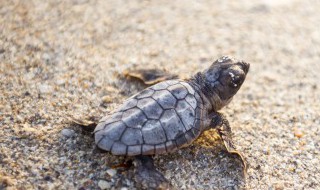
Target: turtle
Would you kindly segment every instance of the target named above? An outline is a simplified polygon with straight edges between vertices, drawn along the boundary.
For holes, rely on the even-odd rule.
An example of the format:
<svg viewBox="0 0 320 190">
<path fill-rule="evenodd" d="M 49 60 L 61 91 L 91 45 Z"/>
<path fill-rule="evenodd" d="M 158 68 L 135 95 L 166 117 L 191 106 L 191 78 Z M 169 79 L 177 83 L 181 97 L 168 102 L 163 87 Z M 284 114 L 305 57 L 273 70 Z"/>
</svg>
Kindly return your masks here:
<svg viewBox="0 0 320 190">
<path fill-rule="evenodd" d="M 220 136 L 229 152 L 240 155 L 245 168 L 245 162 L 241 154 L 236 149 L 232 140 L 232 132 L 228 121 L 224 115 L 218 111 L 230 102 L 243 83 L 249 70 L 250 64 L 244 61 L 227 56 L 223 56 L 215 61 L 205 70 L 196 74 L 188 79 L 184 80 L 178 79 L 163 81 L 151 86 L 132 96 L 116 109 L 100 120 L 94 131 L 95 144 L 101 149 L 111 152 L 111 154 L 133 157 L 135 168 L 135 176 L 136 182 L 149 189 L 155 188 L 164 187 L 168 184 L 168 180 L 155 168 L 152 156 L 158 154 L 164 154 L 173 152 L 192 143 L 205 131 L 211 129 L 217 129 Z"/>
</svg>

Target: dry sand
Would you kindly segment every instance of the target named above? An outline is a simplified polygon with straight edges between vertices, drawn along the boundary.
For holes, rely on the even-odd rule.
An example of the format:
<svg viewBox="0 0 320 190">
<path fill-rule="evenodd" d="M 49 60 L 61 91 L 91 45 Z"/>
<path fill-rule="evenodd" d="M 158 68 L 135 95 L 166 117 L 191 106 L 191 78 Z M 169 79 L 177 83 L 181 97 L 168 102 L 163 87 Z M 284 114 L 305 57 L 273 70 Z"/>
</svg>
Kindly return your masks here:
<svg viewBox="0 0 320 190">
<path fill-rule="evenodd" d="M 0 189 L 97 189 L 102 188 L 133 189 L 132 170 L 119 169 L 115 171 L 110 166 L 121 162 L 124 158 L 96 151 L 92 136 L 75 125 L 70 124 L 69 115 L 80 118 L 101 117 L 131 95 L 141 90 L 142 86 L 115 77 L 115 73 L 120 73 L 129 68 L 137 67 L 166 69 L 185 78 L 205 68 L 220 55 L 230 55 L 251 62 L 251 69 L 243 86 L 229 106 L 223 110 L 232 125 L 237 146 L 244 154 L 250 164 L 246 181 L 241 175 L 241 169 L 235 159 L 226 154 L 220 140 L 212 142 L 212 148 L 206 148 L 197 144 L 173 154 L 155 157 L 157 166 L 178 189 L 320 189 L 320 87 L 319 83 L 320 61 L 320 2 L 315 0 L 303 1 L 204 1 L 101 1 L 74 0 L 66 1 L 35 1 L 1 0 L 0 5 L 0 169 Z"/>
</svg>

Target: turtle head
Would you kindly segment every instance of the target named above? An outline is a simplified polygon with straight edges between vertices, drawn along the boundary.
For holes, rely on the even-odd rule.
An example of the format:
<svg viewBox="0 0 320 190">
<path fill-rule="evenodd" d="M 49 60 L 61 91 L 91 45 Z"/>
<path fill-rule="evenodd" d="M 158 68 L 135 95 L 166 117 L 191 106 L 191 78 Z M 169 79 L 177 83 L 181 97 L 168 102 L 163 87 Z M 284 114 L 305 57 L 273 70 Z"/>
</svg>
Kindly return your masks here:
<svg viewBox="0 0 320 190">
<path fill-rule="evenodd" d="M 245 62 L 237 60 L 226 56 L 223 56 L 217 60 L 207 69 L 202 73 L 202 77 L 204 81 L 205 85 L 204 91 L 212 105 L 212 108 L 216 111 L 220 109 L 229 103 L 240 88 L 244 81 L 249 70 L 250 64 Z"/>
</svg>

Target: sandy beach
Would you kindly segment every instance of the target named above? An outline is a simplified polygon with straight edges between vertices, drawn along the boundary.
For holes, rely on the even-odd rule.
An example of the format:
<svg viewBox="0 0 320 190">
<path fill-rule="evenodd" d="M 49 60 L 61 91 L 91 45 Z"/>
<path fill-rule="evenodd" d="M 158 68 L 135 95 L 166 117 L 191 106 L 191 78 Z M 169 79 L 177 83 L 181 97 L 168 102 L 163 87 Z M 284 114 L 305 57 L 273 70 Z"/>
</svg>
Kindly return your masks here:
<svg viewBox="0 0 320 190">
<path fill-rule="evenodd" d="M 230 104 L 222 110 L 230 122 L 237 147 L 245 156 L 249 164 L 247 176 L 243 177 L 240 162 L 226 152 L 221 140 L 208 140 L 205 144 L 197 142 L 172 154 L 155 156 L 155 164 L 176 189 L 182 189 L 320 189 L 320 87 L 319 83 L 320 61 L 320 1 L 313 0 L 301 1 L 220 1 L 216 0 L 182 1 L 140 1 L 108 0 L 30 1 L 9 0 L 0 2 L 0 189 L 122 189 L 138 189 L 132 177 L 132 168 L 110 168 L 114 165 L 120 164 L 126 159 L 97 150 L 91 133 L 73 123 L 71 117 L 90 121 L 98 119 L 114 109 L 126 99 L 144 88 L 140 83 L 128 81 L 119 76 L 125 70 L 135 68 L 157 68 L 187 78 L 204 69 L 222 55 L 229 55 L 249 62 L 251 66 L 245 82 Z"/>
</svg>

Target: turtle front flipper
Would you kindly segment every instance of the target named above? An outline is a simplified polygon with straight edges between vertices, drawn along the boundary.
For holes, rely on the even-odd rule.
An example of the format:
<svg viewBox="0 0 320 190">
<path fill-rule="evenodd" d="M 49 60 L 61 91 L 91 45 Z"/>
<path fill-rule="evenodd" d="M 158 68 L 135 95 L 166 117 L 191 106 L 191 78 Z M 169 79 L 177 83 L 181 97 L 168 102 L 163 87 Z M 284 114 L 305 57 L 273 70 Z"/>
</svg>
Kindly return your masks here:
<svg viewBox="0 0 320 190">
<path fill-rule="evenodd" d="M 131 79 L 136 79 L 144 83 L 145 85 L 150 86 L 155 84 L 161 82 L 168 80 L 180 78 L 176 75 L 163 70 L 155 69 L 130 69 L 132 70 L 127 70 L 123 72 L 123 74 L 126 78 Z"/>
<path fill-rule="evenodd" d="M 247 163 L 244 157 L 236 148 L 233 142 L 232 137 L 232 133 L 230 125 L 228 121 L 224 115 L 220 113 L 216 112 L 213 116 L 211 122 L 211 126 L 212 128 L 216 128 L 228 152 L 228 153 L 239 156 L 242 162 L 244 169 L 245 174 L 247 170 Z"/>
<path fill-rule="evenodd" d="M 135 167 L 134 176 L 138 186 L 141 186 L 138 188 L 147 189 L 170 189 L 170 185 L 167 179 L 155 168 L 153 160 L 151 156 L 144 156 L 140 155 L 142 156 L 136 156 L 134 162 Z"/>
</svg>

